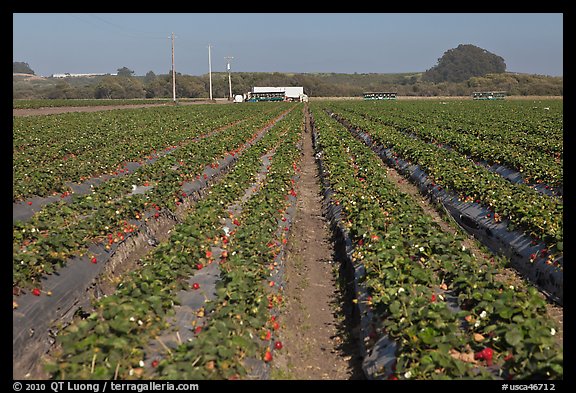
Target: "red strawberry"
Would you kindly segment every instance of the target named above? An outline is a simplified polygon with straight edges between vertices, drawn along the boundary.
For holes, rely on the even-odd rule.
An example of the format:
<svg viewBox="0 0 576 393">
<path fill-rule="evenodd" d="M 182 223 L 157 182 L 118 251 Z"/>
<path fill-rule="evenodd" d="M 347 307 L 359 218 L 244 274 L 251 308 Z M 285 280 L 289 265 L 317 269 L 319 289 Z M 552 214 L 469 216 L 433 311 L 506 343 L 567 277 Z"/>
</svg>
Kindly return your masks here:
<svg viewBox="0 0 576 393">
<path fill-rule="evenodd" d="M 202 263 L 198 263 L 196 266 L 197 269 L 199 270 L 203 268 L 203 264 Z"/>
<path fill-rule="evenodd" d="M 436 295 L 434 294 L 432 294 L 431 298 L 431 302 L 435 302 L 436 300 Z"/>
<path fill-rule="evenodd" d="M 32 205 L 32 201 L 28 201 L 28 203 L 27 201 L 28 205 Z"/>
<path fill-rule="evenodd" d="M 271 338 L 271 331 L 268 330 L 266 333 L 265 338 L 266 341 L 269 341 Z"/>
<path fill-rule="evenodd" d="M 193 289 L 196 290 L 200 288 L 200 285 L 198 283 L 194 283 L 192 286 Z"/>
<path fill-rule="evenodd" d="M 234 225 L 239 226 L 240 224 L 240 222 L 236 219 L 234 219 L 233 222 Z"/>
<path fill-rule="evenodd" d="M 212 256 L 212 252 L 210 251 L 206 251 L 206 258 L 211 258 Z"/>
<path fill-rule="evenodd" d="M 201 332 L 202 328 L 201 326 L 197 326 L 194 331 L 195 334 L 199 334 Z"/>
<path fill-rule="evenodd" d="M 273 360 L 273 358 L 272 353 L 268 350 L 267 350 L 264 356 L 264 360 L 265 362 L 269 362 Z"/>
<path fill-rule="evenodd" d="M 96 257 L 92 257 L 91 260 L 92 263 L 95 264 L 97 263 L 97 258 Z"/>
<path fill-rule="evenodd" d="M 280 326 L 278 322 L 274 322 L 273 327 L 274 330 L 278 330 Z"/>
<path fill-rule="evenodd" d="M 475 354 L 474 357 L 477 361 L 478 359 L 482 360 L 485 360 L 487 365 L 490 366 L 492 365 L 493 351 L 491 348 L 487 347 L 481 351 Z"/>
<path fill-rule="evenodd" d="M 283 348 L 283 346 L 282 342 L 278 341 L 276 341 L 274 345 L 274 348 L 277 350 L 279 350 Z"/>
<path fill-rule="evenodd" d="M 152 367 L 156 368 L 158 366 L 159 362 L 158 360 L 153 360 L 151 364 L 152 366 Z"/>
<path fill-rule="evenodd" d="M 34 288 L 32 292 L 33 295 L 36 296 L 40 296 L 41 292 L 40 289 L 36 288 Z"/>
</svg>

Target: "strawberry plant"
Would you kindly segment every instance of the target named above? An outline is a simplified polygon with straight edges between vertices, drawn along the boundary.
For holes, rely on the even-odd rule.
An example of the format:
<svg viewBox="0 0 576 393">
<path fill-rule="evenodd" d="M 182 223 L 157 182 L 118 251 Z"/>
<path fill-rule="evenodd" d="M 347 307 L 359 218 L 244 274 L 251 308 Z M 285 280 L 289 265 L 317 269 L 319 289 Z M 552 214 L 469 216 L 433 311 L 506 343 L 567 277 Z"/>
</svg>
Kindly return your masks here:
<svg viewBox="0 0 576 393">
<path fill-rule="evenodd" d="M 395 370 L 393 374 L 384 369 L 375 372 L 374 377 L 408 379 L 477 378 L 563 378 L 562 351 L 554 337 L 555 325 L 543 315 L 544 301 L 533 287 L 524 293 L 497 280 L 498 268 L 475 256 L 462 245 L 462 236 L 444 233 L 411 198 L 405 196 L 387 180 L 382 161 L 362 143 L 315 105 L 311 105 L 325 177 L 332 193 L 331 199 L 342 209 L 340 224 L 349 235 L 354 248 L 351 256 L 353 264 L 363 267 L 364 274 L 358 277 L 358 286 L 366 292 L 366 296 L 359 296 L 359 301 L 366 302 L 365 325 L 371 327 L 365 336 L 369 347 L 385 337 L 397 344 Z M 527 337 L 532 337 L 533 341 L 527 343 Z"/>
<path fill-rule="evenodd" d="M 255 175 L 266 150 L 279 143 L 286 130 L 280 126 L 287 120 L 282 120 L 241 156 L 231 170 L 217 183 L 212 186 L 210 194 L 196 203 L 182 223 L 176 226 L 167 242 L 161 244 L 142 261 L 142 266 L 125 277 L 114 294 L 95 302 L 93 314 L 85 320 L 77 321 L 59 335 L 62 351 L 58 361 L 47 367 L 58 378 L 109 378 L 115 375 L 123 379 L 143 377 L 142 371 L 134 372 L 146 356 L 145 350 L 147 343 L 167 327 L 165 318 L 170 314 L 178 291 L 182 288 L 186 278 L 194 275 L 199 262 L 205 265 L 209 259 L 206 244 L 222 235 L 219 223 L 226 207 L 232 203 Z M 211 376 L 230 377 L 243 373 L 241 361 L 247 354 L 257 354 L 257 344 L 249 336 L 264 325 L 267 308 L 258 285 L 251 285 L 260 281 L 253 272 L 246 275 L 240 270 L 224 268 L 227 278 L 222 278 L 226 284 L 217 288 L 219 299 L 228 299 L 204 306 L 201 314 L 210 316 L 208 325 L 195 330 L 194 351 L 187 350 L 184 346 L 174 349 L 172 357 L 161 360 L 153 369 L 163 377 L 207 378 Z M 239 255 L 246 255 L 230 244 L 226 265 L 247 265 Z M 261 214 L 254 217 L 260 224 L 250 224 L 244 218 L 235 236 L 245 237 L 239 232 L 261 227 Z M 187 363 L 185 370 L 180 370 L 180 361 Z M 230 318 L 240 314 L 239 324 Z M 259 199 L 255 206 L 263 206 Z M 191 361 L 199 367 L 190 367 Z M 259 255 L 248 251 L 247 255 Z M 283 187 L 279 181 L 275 186 Z"/>
<path fill-rule="evenodd" d="M 440 148 L 433 144 L 409 137 L 395 128 L 388 126 L 383 127 L 358 115 L 348 113 L 343 117 L 339 115 L 339 119 L 354 128 L 359 128 L 369 135 L 376 145 L 393 149 L 394 154 L 413 164 L 418 165 L 425 170 L 436 187 L 444 187 L 466 198 L 469 197 L 488 207 L 501 218 L 507 218 L 512 225 L 512 229 L 517 228 L 523 229 L 533 237 L 544 240 L 552 246 L 563 241 L 563 205 L 562 200 L 543 195 L 524 184 L 512 184 L 503 178 L 483 167 L 474 165 L 469 159 L 457 152 Z"/>
<path fill-rule="evenodd" d="M 233 111 L 222 106 L 196 105 L 198 106 L 145 108 L 89 113 L 71 113 L 48 116 L 14 117 L 13 128 L 13 200 L 20 200 L 33 195 L 44 196 L 71 191 L 66 182 L 80 182 L 87 178 L 105 174 L 122 173 L 126 162 L 141 160 L 145 157 L 158 153 L 165 149 L 187 144 L 192 139 L 204 133 L 208 129 L 215 129 L 258 113 L 258 107 L 240 108 Z"/>
<path fill-rule="evenodd" d="M 28 222 L 15 222 L 13 232 L 14 249 L 13 256 L 14 285 L 29 285 L 33 282 L 37 282 L 43 274 L 50 273 L 56 268 L 65 264 L 70 257 L 83 253 L 91 243 L 111 234 L 116 234 L 124 228 L 128 220 L 138 217 L 153 207 L 158 211 L 163 208 L 174 209 L 181 196 L 182 185 L 187 181 L 194 181 L 206 166 L 224 156 L 240 152 L 247 142 L 253 141 L 260 133 L 263 127 L 269 124 L 271 113 L 265 112 L 251 120 L 228 128 L 210 137 L 203 139 L 201 143 L 191 143 L 167 155 L 129 175 L 112 179 L 96 187 L 91 194 L 73 197 L 71 203 L 60 202 L 47 205 Z M 156 186 L 144 194 L 133 195 L 130 191 L 133 184 L 141 184 L 145 182 Z M 277 116 L 285 107 L 278 107 L 275 112 Z M 115 241 L 122 241 L 120 236 L 114 237 Z"/>
</svg>

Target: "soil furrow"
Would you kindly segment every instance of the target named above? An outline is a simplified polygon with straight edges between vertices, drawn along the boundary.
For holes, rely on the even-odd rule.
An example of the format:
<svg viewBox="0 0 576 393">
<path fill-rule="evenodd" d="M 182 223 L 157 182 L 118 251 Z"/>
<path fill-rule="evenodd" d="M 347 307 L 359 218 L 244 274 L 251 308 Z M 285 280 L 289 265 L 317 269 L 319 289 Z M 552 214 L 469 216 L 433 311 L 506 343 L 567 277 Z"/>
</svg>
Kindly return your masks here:
<svg viewBox="0 0 576 393">
<path fill-rule="evenodd" d="M 331 236 L 329 227 L 324 217 L 317 213 L 322 211 L 322 197 L 317 167 L 315 161 L 307 111 L 303 149 L 303 153 L 300 179 L 295 183 L 298 196 L 295 218 L 288 241 L 287 254 L 285 265 L 286 279 L 285 293 L 286 305 L 282 317 L 286 325 L 281 338 L 285 348 L 277 357 L 271 377 L 277 379 L 332 380 L 363 379 L 358 359 L 357 347 L 350 331 L 350 323 L 351 317 L 345 303 L 346 292 L 340 287 L 337 276 L 338 258 Z"/>
</svg>

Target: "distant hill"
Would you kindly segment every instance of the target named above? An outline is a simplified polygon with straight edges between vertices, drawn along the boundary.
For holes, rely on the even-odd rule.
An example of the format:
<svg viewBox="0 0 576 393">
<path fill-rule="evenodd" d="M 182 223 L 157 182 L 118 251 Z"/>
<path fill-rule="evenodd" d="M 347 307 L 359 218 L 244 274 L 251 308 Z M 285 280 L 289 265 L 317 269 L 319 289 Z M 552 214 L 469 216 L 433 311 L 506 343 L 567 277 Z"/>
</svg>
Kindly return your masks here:
<svg viewBox="0 0 576 393">
<path fill-rule="evenodd" d="M 34 75 L 35 73 L 30 67 L 28 63 L 22 62 L 13 62 L 13 73 L 18 73 L 29 74 Z"/>
<path fill-rule="evenodd" d="M 438 61 L 438 64 L 425 72 L 422 77 L 423 80 L 437 83 L 442 82 L 463 82 L 473 77 L 484 76 L 488 74 L 504 73 L 506 70 L 506 65 L 503 58 L 484 49 L 470 44 L 461 44 L 457 47 L 446 51 Z"/>
<path fill-rule="evenodd" d="M 241 94 L 249 91 L 255 86 L 303 86 L 305 93 L 312 97 L 339 97 L 360 96 L 367 91 L 394 91 L 403 96 L 467 96 L 478 90 L 504 90 L 510 95 L 524 95 L 563 96 L 563 77 L 557 77 L 509 72 L 490 74 L 472 77 L 460 82 L 432 82 L 423 79 L 423 72 L 393 73 L 290 73 L 268 72 L 233 72 L 231 76 L 233 94 Z M 109 75 L 105 76 L 66 78 L 38 77 L 30 75 L 13 74 L 13 98 L 170 98 L 172 93 L 172 78 L 169 74 L 126 77 Z M 194 76 L 177 74 L 177 98 L 206 98 L 209 94 L 209 75 Z M 228 93 L 228 74 L 224 72 L 212 73 L 213 97 L 226 97 Z"/>
</svg>

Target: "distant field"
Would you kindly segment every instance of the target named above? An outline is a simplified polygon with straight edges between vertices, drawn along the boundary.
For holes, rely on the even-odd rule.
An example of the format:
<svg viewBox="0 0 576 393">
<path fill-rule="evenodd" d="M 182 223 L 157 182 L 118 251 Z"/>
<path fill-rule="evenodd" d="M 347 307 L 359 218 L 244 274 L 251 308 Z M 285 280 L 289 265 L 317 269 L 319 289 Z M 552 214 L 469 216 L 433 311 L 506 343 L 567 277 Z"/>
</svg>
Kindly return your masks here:
<svg viewBox="0 0 576 393">
<path fill-rule="evenodd" d="M 466 100 L 473 99 L 469 96 L 398 96 L 396 100 L 416 100 L 420 99 L 427 100 Z M 546 100 L 563 99 L 563 96 L 507 96 L 506 99 L 509 100 Z M 347 100 L 362 100 L 364 97 L 355 96 L 353 97 L 310 97 L 310 100 L 340 100 L 338 101 Z"/>
<path fill-rule="evenodd" d="M 23 99 L 13 100 L 13 109 L 32 109 L 50 107 L 81 106 L 127 105 L 147 104 L 162 103 L 166 103 L 172 100 L 168 98 L 164 98 L 162 99 L 35 99 L 29 100 Z"/>
<path fill-rule="evenodd" d="M 29 99 L 19 99 L 13 100 L 13 109 L 35 109 L 46 108 L 69 107 L 85 107 L 108 106 L 125 106 L 136 105 L 159 104 L 168 104 L 173 101 L 169 98 L 161 98 L 157 99 Z M 398 96 L 396 100 L 471 100 L 470 96 L 433 96 L 429 97 L 423 96 Z M 536 100 L 563 99 L 563 96 L 507 96 L 506 100 Z M 340 101 L 350 100 L 354 101 L 364 99 L 359 96 L 351 97 L 309 97 L 314 101 L 333 100 Z M 203 102 L 207 102 L 206 98 L 179 98 L 178 103 Z"/>
</svg>

